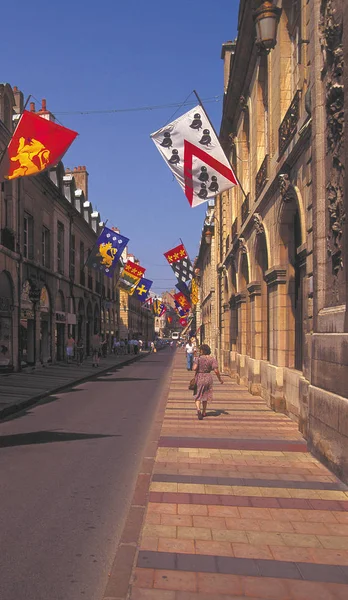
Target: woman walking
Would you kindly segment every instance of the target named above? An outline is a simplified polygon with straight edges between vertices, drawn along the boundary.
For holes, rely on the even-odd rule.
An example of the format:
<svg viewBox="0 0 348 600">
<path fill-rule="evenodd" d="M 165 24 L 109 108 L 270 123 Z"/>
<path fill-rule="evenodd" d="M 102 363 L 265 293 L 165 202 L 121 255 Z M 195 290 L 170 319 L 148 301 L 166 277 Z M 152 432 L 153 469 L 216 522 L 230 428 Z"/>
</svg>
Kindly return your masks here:
<svg viewBox="0 0 348 600">
<path fill-rule="evenodd" d="M 211 356 L 211 352 L 210 347 L 206 344 L 202 344 L 199 349 L 201 355 L 195 359 L 193 369 L 195 373 L 197 389 L 197 393 L 194 397 L 196 405 L 198 419 L 201 420 L 206 416 L 207 403 L 213 401 L 213 381 L 212 372 L 213 370 L 221 384 L 224 384 L 218 368 L 217 360 Z M 201 402 L 202 404 L 202 412 L 201 409 Z"/>
</svg>

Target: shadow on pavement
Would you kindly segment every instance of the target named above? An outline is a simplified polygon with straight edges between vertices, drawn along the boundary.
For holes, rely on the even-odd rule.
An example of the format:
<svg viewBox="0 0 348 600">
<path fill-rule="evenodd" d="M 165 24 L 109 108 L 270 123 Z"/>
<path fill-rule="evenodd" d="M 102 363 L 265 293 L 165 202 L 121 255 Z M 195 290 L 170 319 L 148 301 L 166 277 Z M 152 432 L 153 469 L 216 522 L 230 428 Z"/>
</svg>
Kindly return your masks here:
<svg viewBox="0 0 348 600">
<path fill-rule="evenodd" d="M 158 379 L 156 378 L 141 378 L 133 377 L 135 378 L 129 377 L 124 377 L 114 378 L 106 377 L 108 378 L 102 377 L 98 377 L 97 381 L 100 382 L 123 382 L 144 381 L 155 381 Z"/>
<path fill-rule="evenodd" d="M 229 412 L 225 410 L 221 410 L 217 409 L 217 410 L 207 412 L 206 415 L 207 417 L 211 416 L 212 417 L 217 417 L 221 415 L 228 415 L 229 413 Z"/>
<path fill-rule="evenodd" d="M 44 444 L 56 442 L 76 441 L 81 440 L 115 437 L 123 437 L 119 434 L 114 435 L 92 434 L 88 434 L 68 432 L 40 431 L 27 433 L 10 435 L 4 436 L 0 436 L 0 448 L 40 444 Z"/>
</svg>

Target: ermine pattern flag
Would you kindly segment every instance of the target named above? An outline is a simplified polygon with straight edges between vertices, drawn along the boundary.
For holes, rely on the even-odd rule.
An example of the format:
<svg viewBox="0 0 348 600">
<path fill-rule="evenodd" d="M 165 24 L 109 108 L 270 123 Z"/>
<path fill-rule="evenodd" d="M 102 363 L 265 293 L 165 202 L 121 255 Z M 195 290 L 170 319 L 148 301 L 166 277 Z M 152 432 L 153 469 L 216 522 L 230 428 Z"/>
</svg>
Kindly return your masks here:
<svg viewBox="0 0 348 600">
<path fill-rule="evenodd" d="M 190 260 L 188 256 L 185 248 L 183 244 L 182 244 L 164 253 L 164 255 L 172 268 L 177 279 L 182 282 L 186 282 L 192 279 L 193 275 L 193 268 Z"/>
<path fill-rule="evenodd" d="M 236 177 L 206 114 L 202 106 L 198 105 L 171 123 L 152 134 L 151 137 L 159 151 L 184 191 L 189 203 L 193 207 L 202 203 L 237 184 Z"/>
</svg>

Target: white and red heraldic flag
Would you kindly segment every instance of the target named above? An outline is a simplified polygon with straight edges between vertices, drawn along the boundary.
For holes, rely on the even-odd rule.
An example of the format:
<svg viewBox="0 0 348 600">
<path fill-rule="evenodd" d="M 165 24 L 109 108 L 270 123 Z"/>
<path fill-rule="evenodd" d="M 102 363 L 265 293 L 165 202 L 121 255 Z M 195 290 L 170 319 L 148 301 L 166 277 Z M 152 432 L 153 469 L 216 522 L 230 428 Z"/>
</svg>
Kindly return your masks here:
<svg viewBox="0 0 348 600">
<path fill-rule="evenodd" d="M 196 206 L 237 184 L 236 177 L 205 112 L 202 106 L 198 105 L 174 121 L 151 135 L 151 137 L 182 188 L 191 206 Z"/>
</svg>

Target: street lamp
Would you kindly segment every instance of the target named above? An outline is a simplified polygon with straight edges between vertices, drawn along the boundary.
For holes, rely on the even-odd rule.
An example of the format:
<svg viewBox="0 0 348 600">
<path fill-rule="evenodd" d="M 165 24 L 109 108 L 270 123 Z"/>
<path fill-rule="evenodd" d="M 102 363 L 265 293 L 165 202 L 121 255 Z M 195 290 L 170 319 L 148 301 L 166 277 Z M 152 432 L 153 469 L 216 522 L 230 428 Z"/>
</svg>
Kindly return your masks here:
<svg viewBox="0 0 348 600">
<path fill-rule="evenodd" d="M 205 235 L 205 241 L 207 245 L 211 245 L 212 237 L 213 234 L 212 233 L 211 229 L 207 229 L 205 232 L 204 237 Z"/>
<path fill-rule="evenodd" d="M 214 223 L 212 222 L 216 221 L 218 228 L 218 232 L 220 232 L 220 225 L 219 221 L 215 215 L 211 215 L 206 218 L 204 230 L 204 238 L 207 245 L 211 245 L 212 238 L 213 234 Z"/>
<path fill-rule="evenodd" d="M 275 46 L 277 42 L 277 29 L 282 9 L 275 6 L 271 0 L 264 0 L 258 9 L 253 11 L 253 18 L 255 23 L 256 33 L 256 43 L 260 50 L 265 52 L 268 54 Z"/>
</svg>

